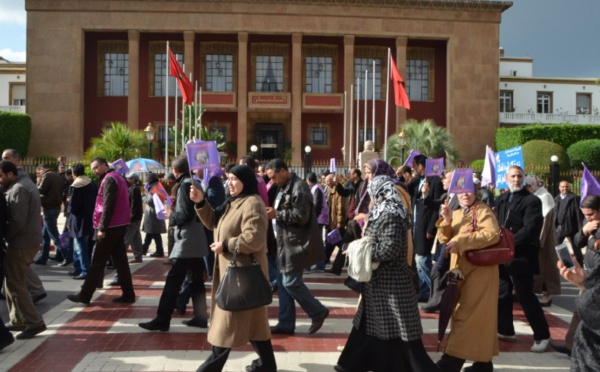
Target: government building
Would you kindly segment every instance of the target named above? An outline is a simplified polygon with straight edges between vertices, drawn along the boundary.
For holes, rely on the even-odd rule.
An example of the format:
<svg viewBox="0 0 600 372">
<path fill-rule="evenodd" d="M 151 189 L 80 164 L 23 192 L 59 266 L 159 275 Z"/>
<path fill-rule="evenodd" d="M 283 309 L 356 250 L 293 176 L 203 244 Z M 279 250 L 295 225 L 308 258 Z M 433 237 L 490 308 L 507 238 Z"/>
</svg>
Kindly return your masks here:
<svg viewBox="0 0 600 372">
<path fill-rule="evenodd" d="M 506 1 L 450 0 L 89 0 L 26 0 L 27 20 L 27 110 L 33 125 L 29 156 L 66 154 L 70 159 L 81 159 L 92 137 L 99 136 L 103 128 L 113 122 L 126 123 L 130 128 L 143 130 L 150 122 L 158 131 L 154 148 L 164 148 L 166 119 L 165 96 L 168 90 L 168 125 L 174 126 L 176 78 L 165 76 L 168 59 L 166 43 L 202 93 L 202 125 L 224 134 L 229 158 L 240 158 L 256 146 L 258 159 L 291 156 L 292 163 L 300 163 L 306 145 L 312 147 L 312 160 L 333 158 L 356 163 L 357 141 L 361 150 L 365 138 L 373 140 L 377 149 L 383 149 L 384 138 L 397 132 L 404 121 L 431 119 L 454 134 L 461 157 L 466 161 L 483 157 L 486 144 L 493 145 L 499 110 L 499 32 L 502 13 L 513 4 Z M 389 84 L 388 49 L 406 83 L 411 109 L 396 107 Z M 388 98 L 388 129 L 386 134 L 386 94 Z M 165 153 L 157 150 L 155 158 L 161 160 Z M 181 110 L 181 94 L 177 102 Z"/>
</svg>

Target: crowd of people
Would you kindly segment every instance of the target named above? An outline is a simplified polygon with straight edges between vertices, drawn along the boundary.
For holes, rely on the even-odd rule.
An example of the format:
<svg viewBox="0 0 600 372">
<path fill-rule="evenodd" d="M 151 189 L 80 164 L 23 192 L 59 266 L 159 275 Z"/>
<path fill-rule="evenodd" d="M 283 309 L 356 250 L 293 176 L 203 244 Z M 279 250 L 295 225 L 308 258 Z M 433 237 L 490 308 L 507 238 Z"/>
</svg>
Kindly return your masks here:
<svg viewBox="0 0 600 372">
<path fill-rule="evenodd" d="M 454 195 L 449 188 L 452 170 L 441 177 L 426 174 L 427 156 L 417 155 L 411 165 L 395 169 L 382 159 L 374 159 L 344 175 L 327 172 L 299 178 L 281 158 L 260 165 L 251 157 L 243 157 L 240 163 L 193 174 L 184 155 L 173 160 L 171 170 L 161 182 L 157 174 L 146 174 L 143 194 L 138 173 L 119 174 L 105 158 L 95 158 L 89 165 L 99 184 L 87 177 L 84 164 L 60 165 L 57 173 L 45 163 L 38 167 L 37 183 L 19 167 L 19 153 L 10 149 L 3 152 L 0 167 L 1 194 L 7 203 L 0 203 L 0 233 L 3 282 L 10 318 L 6 325 L 0 321 L 0 349 L 14 342 L 11 331 L 19 331 L 17 339 L 32 338 L 47 328 L 34 303 L 47 295 L 31 264 L 44 265 L 52 258 L 64 267 L 73 263 L 72 278 L 84 281 L 79 292 L 67 296 L 73 302 L 89 305 L 96 288 L 102 288 L 105 266 L 112 265 L 117 271 L 110 285 L 120 286 L 123 293 L 112 301 L 127 304 L 137 301 L 129 264 L 141 263 L 153 240 L 156 247 L 153 257 L 168 257 L 169 270 L 154 319 L 138 325 L 149 331 L 168 332 L 174 310 L 183 315 L 191 298 L 194 316 L 183 324 L 207 329 L 213 352 L 197 371 L 222 371 L 232 349 L 250 343 L 259 356 L 245 371 L 276 371 L 277 366 L 270 335 L 294 336 L 296 331 L 296 301 L 311 320 L 309 335 L 320 330 L 331 312 L 305 285 L 303 275 L 319 271 L 342 276 L 349 246 L 361 241 L 376 266 L 366 283 L 347 278 L 345 284 L 361 294 L 347 342 L 334 369 L 338 371 L 461 371 L 466 360 L 474 363 L 464 371 L 493 371 L 493 359 L 499 352 L 499 342 L 514 342 L 513 301 L 518 301 L 533 332 L 531 352 L 544 352 L 549 347 L 571 355 L 576 371 L 598 364 L 598 321 L 593 308 L 598 295 L 600 196 L 591 196 L 582 201 L 570 191 L 568 181 L 560 182 L 560 194 L 553 199 L 538 177 L 529 176 L 518 166 L 509 167 L 506 174 L 507 189 L 494 193 L 475 176 L 472 190 Z M 267 306 L 234 312 L 220 308 L 214 296 L 233 258 L 240 267 L 257 263 L 280 300 L 276 325 L 269 327 Z M 439 361 L 433 362 L 423 347 L 420 311 L 435 313 L 441 310 L 448 273 L 460 272 L 456 299 L 451 304 L 451 330 Z M 560 293 L 560 274 L 583 290 L 564 345 L 551 344 L 550 329 L 542 307 L 552 305 L 552 296 Z M 467 252 L 491 246 L 500 240 L 500 226 L 513 231 L 516 257 L 508 264 L 479 266 L 466 259 Z M 566 269 L 558 260 L 554 247 L 566 239 L 573 248 L 575 268 Z M 66 217 L 65 230 L 59 234 L 56 221 L 62 209 Z M 207 305 L 205 280 L 212 280 L 211 309 Z M 168 233 L 166 250 L 162 243 L 162 233 Z M 54 257 L 49 254 L 52 242 L 57 249 Z M 133 259 L 128 260 L 127 247 L 132 249 Z"/>
</svg>

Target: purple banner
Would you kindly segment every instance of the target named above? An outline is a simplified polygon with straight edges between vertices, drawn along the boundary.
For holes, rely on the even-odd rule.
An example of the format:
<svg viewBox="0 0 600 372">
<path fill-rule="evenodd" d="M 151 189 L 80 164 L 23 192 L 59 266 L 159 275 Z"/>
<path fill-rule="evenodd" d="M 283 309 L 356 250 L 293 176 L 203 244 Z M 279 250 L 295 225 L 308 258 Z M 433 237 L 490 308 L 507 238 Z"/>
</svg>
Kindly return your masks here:
<svg viewBox="0 0 600 372">
<path fill-rule="evenodd" d="M 220 165 L 220 156 L 218 152 L 216 142 L 214 141 L 197 141 L 195 142 L 186 144 L 186 149 L 189 166 L 190 171 L 202 170 Z"/>
<path fill-rule="evenodd" d="M 441 176 L 443 173 L 444 162 L 444 158 L 436 158 L 434 159 L 426 159 L 426 175 L 427 177 L 432 176 Z"/>
<path fill-rule="evenodd" d="M 411 150 L 408 157 L 405 162 L 404 165 L 407 165 L 412 168 L 413 166 L 413 161 L 415 157 L 422 154 L 419 151 L 415 150 Z"/>
<path fill-rule="evenodd" d="M 449 193 L 459 194 L 468 193 L 474 193 L 473 172 L 473 168 L 468 168 L 464 169 L 454 169 L 449 189 Z"/>
<path fill-rule="evenodd" d="M 125 175 L 128 171 L 129 173 L 129 169 L 127 165 L 123 159 L 122 158 L 117 160 L 112 163 L 112 167 L 113 167 L 115 171 L 123 175 Z"/>
<path fill-rule="evenodd" d="M 341 233 L 340 232 L 338 228 L 335 229 L 328 233 L 326 238 L 328 243 L 334 245 L 341 241 L 342 239 Z"/>
</svg>

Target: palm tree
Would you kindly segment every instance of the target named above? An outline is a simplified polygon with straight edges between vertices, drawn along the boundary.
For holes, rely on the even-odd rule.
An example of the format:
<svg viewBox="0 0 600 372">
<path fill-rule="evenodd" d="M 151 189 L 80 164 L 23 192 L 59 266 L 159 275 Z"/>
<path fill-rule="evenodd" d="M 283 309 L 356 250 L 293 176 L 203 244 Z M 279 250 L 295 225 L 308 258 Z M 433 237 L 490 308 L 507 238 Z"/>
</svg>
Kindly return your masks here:
<svg viewBox="0 0 600 372">
<path fill-rule="evenodd" d="M 404 148 L 408 150 L 414 149 L 426 155 L 431 158 L 445 157 L 447 162 L 454 163 L 458 160 L 458 152 L 456 149 L 452 135 L 444 128 L 437 126 L 433 120 L 429 119 L 419 122 L 413 118 L 404 123 L 401 129 L 405 135 L 405 144 Z M 394 166 L 401 166 L 401 156 L 402 146 L 400 146 L 398 134 L 394 134 L 388 138 L 387 157 L 389 163 Z"/>
<path fill-rule="evenodd" d="M 103 157 L 109 161 L 113 161 L 121 158 L 125 160 L 133 159 L 141 156 L 142 150 L 146 148 L 147 144 L 144 132 L 139 130 L 131 130 L 126 124 L 111 122 L 109 127 L 104 128 L 100 137 L 95 137 L 91 139 L 91 145 L 86 151 L 84 157 L 86 161 L 99 157 Z"/>
</svg>

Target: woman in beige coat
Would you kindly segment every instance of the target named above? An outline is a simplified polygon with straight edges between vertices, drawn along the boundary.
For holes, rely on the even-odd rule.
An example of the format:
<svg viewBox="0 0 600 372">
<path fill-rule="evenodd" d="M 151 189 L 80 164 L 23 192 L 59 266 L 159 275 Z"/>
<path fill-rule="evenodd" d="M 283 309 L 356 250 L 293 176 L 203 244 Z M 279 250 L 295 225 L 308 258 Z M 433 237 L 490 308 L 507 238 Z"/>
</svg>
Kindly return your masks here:
<svg viewBox="0 0 600 372">
<path fill-rule="evenodd" d="M 228 185 L 231 196 L 219 207 L 214 210 L 205 201 L 201 191 L 193 186 L 189 198 L 196 203 L 196 212 L 206 228 L 214 230 L 214 243 L 210 245 L 216 256 L 213 275 L 211 317 L 207 341 L 212 344 L 212 355 L 196 370 L 203 372 L 222 371 L 232 348 L 243 346 L 249 341 L 259 356 L 245 371 L 276 371 L 276 364 L 271 341 L 271 335 L 268 320 L 267 306 L 245 311 L 227 311 L 217 307 L 214 295 L 232 257 L 233 249 L 237 250 L 236 265 L 246 266 L 251 264 L 251 254 L 258 261 L 266 278 L 268 279 L 266 248 L 267 216 L 264 203 L 258 194 L 257 181 L 253 170 L 245 165 L 237 165 L 231 169 L 228 175 Z"/>
<path fill-rule="evenodd" d="M 442 358 L 436 363 L 443 372 L 460 372 L 466 359 L 476 362 L 464 371 L 493 371 L 492 357 L 498 354 L 497 325 L 497 317 L 499 282 L 498 265 L 478 266 L 470 263 L 465 256 L 466 251 L 484 248 L 498 242 L 500 238 L 498 222 L 493 212 L 486 204 L 476 200 L 475 194 L 471 193 L 458 194 L 461 209 L 452 212 L 446 204 L 441 207 L 442 218 L 436 223 L 438 230 L 437 235 L 439 242 L 447 246 L 446 251 L 451 254 L 450 269 L 459 269 L 465 278 L 458 283 L 458 299 L 451 318 L 451 329 Z M 473 210 L 475 206 L 477 231 L 473 233 Z"/>
</svg>

